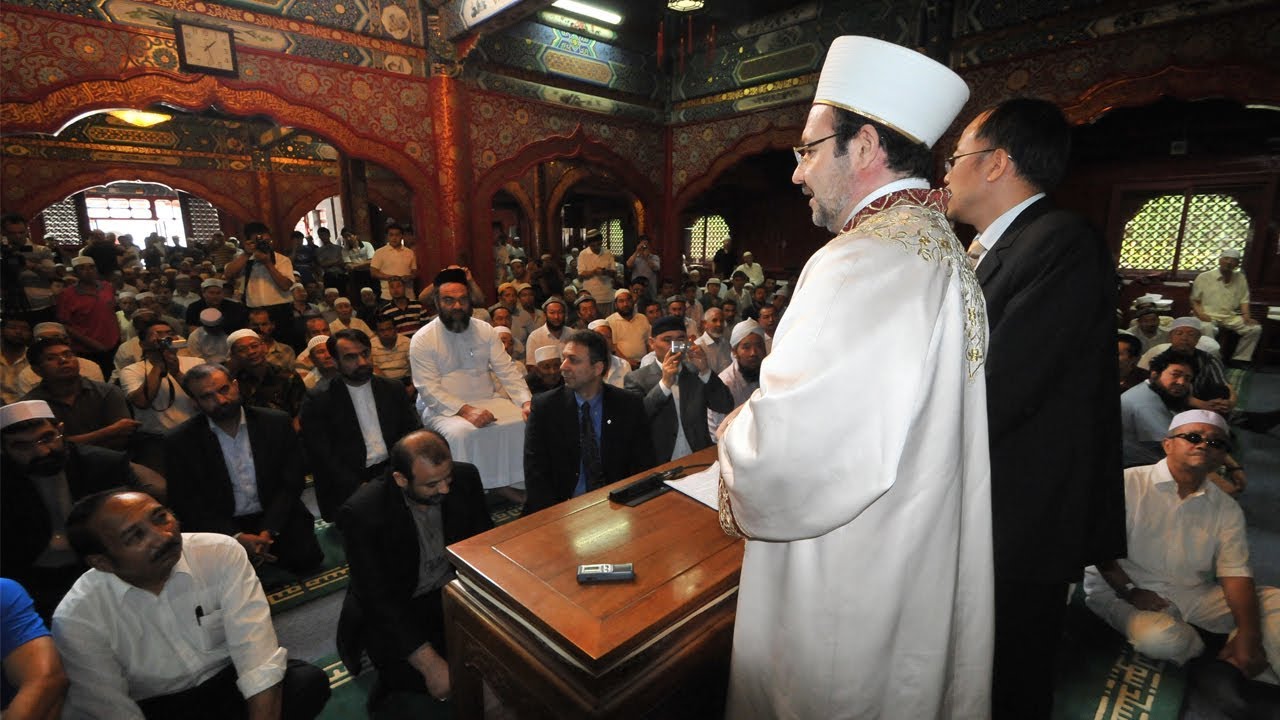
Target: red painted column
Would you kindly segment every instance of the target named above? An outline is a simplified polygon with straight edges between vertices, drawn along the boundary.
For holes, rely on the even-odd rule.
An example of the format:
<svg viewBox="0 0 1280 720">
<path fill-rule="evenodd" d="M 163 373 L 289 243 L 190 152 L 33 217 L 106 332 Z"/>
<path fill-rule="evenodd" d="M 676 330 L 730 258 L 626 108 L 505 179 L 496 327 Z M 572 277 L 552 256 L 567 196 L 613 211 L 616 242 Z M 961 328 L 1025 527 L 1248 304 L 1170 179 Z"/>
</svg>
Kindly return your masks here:
<svg viewBox="0 0 1280 720">
<path fill-rule="evenodd" d="M 471 266 L 480 282 L 493 272 L 483 273 L 484 267 L 492 265 L 491 250 L 486 250 L 486 238 L 473 238 L 470 219 L 476 210 L 472 196 L 473 178 L 468 129 L 467 93 L 457 79 L 443 74 L 433 74 L 428 80 L 436 163 L 436 197 L 437 221 L 434 226 L 415 228 L 418 241 L 418 262 L 421 274 L 428 281 L 443 266 L 454 263 Z"/>
</svg>

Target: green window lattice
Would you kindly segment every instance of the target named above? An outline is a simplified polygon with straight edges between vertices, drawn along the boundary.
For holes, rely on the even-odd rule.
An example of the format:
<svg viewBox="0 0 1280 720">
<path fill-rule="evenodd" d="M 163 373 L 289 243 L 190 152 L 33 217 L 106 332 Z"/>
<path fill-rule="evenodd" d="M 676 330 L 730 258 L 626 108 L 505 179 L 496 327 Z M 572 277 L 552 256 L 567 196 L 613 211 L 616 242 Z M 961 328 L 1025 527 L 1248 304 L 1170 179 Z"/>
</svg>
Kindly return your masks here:
<svg viewBox="0 0 1280 720">
<path fill-rule="evenodd" d="M 1125 225 L 1119 265 L 1121 269 L 1154 270 L 1173 272 L 1198 272 L 1215 267 L 1222 248 L 1234 248 L 1243 252 L 1250 234 L 1251 218 L 1233 197 L 1223 194 L 1170 195 L 1149 198 Z"/>
<path fill-rule="evenodd" d="M 725 241 L 730 235 L 729 228 L 723 217 L 719 215 L 701 216 L 695 221 L 691 229 L 689 256 L 695 260 L 708 261 L 723 247 Z"/>
</svg>

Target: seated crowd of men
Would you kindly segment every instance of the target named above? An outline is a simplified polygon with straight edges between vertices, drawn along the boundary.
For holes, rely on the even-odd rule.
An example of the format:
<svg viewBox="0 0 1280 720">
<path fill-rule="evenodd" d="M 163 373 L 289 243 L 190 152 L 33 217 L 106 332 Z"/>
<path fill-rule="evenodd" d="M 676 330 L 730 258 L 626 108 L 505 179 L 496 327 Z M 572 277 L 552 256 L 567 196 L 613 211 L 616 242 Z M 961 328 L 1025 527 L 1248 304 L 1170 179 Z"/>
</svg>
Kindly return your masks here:
<svg viewBox="0 0 1280 720">
<path fill-rule="evenodd" d="M 443 547 L 491 527 L 484 491 L 497 491 L 533 512 L 715 443 L 715 428 L 753 391 L 788 294 L 772 281 L 755 293 L 739 271 L 732 287 L 713 280 L 653 283 L 670 293 L 660 304 L 648 293 L 649 282 L 624 283 L 632 265 L 589 270 L 608 300 L 580 287 L 585 277 L 557 285 L 504 280 L 491 307 L 467 268 L 447 267 L 415 295 L 416 264 L 369 263 L 381 289 L 342 287 L 340 263 L 305 265 L 274 249 L 267 227 L 252 222 L 241 245 L 218 236 L 199 246 L 206 260 L 175 254 L 154 266 L 131 263 L 124 245 L 97 235 L 69 263 L 72 278 L 53 298 L 52 316 L 5 310 L 0 351 L 0 447 L 4 468 L 2 545 L 6 619 L 31 626 L 21 673 L 8 673 L 4 701 L 64 709 L 66 717 L 314 717 L 329 694 L 322 671 L 289 658 L 276 640 L 260 575 L 273 566 L 303 577 L 324 565 L 312 514 L 301 500 L 308 472 L 313 478 L 319 515 L 338 526 L 353 578 L 336 632 L 342 659 L 357 673 L 364 650 L 379 672 L 372 703 L 394 689 L 449 696 L 440 592 L 452 575 Z M 530 277 L 529 263 L 516 256 L 511 277 Z"/>
</svg>

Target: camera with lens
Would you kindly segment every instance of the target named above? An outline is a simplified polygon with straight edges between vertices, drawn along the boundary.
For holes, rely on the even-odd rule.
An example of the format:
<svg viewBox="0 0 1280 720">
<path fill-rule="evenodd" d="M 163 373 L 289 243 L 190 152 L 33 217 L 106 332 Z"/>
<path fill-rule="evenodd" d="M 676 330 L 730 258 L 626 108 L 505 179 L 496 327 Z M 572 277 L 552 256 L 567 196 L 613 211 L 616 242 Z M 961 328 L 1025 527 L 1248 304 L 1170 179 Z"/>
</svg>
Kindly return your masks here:
<svg viewBox="0 0 1280 720">
<path fill-rule="evenodd" d="M 170 336 L 159 339 L 158 344 L 160 348 L 166 351 L 174 351 L 186 348 L 188 344 L 187 340 L 177 336 Z"/>
<path fill-rule="evenodd" d="M 686 353 L 691 345 L 687 339 L 680 339 L 671 341 L 671 353 Z"/>
</svg>

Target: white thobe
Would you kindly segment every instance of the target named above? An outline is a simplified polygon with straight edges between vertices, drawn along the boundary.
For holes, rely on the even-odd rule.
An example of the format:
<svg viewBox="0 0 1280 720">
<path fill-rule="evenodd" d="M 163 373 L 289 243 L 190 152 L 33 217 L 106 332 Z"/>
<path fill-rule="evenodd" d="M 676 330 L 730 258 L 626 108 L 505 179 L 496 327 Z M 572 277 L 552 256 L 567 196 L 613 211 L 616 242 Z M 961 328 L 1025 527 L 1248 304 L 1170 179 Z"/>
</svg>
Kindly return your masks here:
<svg viewBox="0 0 1280 720">
<path fill-rule="evenodd" d="M 741 574 L 727 718 L 857 718 L 988 718 L 993 634 L 993 569 L 985 377 L 982 370 L 987 335 L 984 298 L 942 213 L 913 204 L 901 204 L 865 218 L 852 231 L 840 234 L 810 258 L 761 372 L 760 387 L 728 424 L 720 445 L 722 516 L 748 536 Z"/>
<path fill-rule="evenodd" d="M 424 426 L 440 433 L 448 440 L 454 460 L 475 463 L 486 489 L 523 483 L 524 422 L 522 405 L 532 399 L 521 368 L 507 355 L 498 334 L 491 325 L 471 317 L 469 329 L 460 334 L 449 331 L 437 317 L 415 333 L 410 342 L 410 365 L 414 384 L 418 391 L 418 409 L 422 413 Z M 487 410 L 495 416 L 495 422 L 479 429 L 457 414 L 464 404 Z M 500 383 L 507 396 L 499 394 L 494 378 Z"/>
<path fill-rule="evenodd" d="M 735 359 L 730 365 L 718 374 L 720 378 L 733 395 L 735 408 L 745 403 L 759 386 L 758 378 L 754 381 L 748 380 L 742 373 L 738 363 Z M 708 428 L 714 442 L 717 438 L 717 430 L 728 414 L 709 409 L 707 413 L 708 421 Z"/>
</svg>

